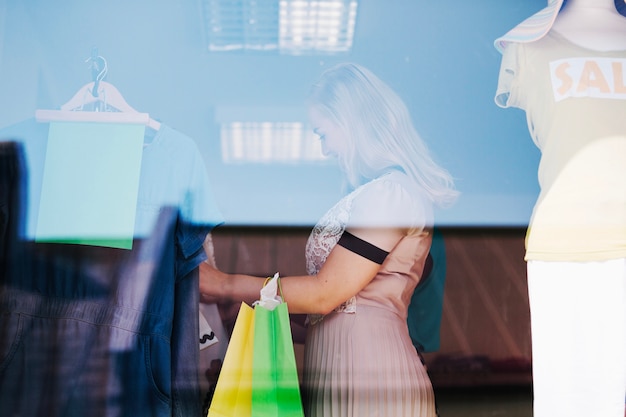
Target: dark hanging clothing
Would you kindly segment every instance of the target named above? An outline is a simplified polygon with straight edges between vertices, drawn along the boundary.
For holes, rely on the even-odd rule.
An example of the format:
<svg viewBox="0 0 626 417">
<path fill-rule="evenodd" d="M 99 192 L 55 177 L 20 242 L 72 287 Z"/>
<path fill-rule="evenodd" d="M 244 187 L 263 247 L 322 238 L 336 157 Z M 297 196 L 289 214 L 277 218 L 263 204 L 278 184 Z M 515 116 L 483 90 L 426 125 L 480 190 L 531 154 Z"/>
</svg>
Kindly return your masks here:
<svg viewBox="0 0 626 417">
<path fill-rule="evenodd" d="M 137 232 L 131 250 L 98 246 L 36 242 L 28 233 L 28 208 L 33 209 L 34 185 L 41 184 L 41 156 L 33 144 L 45 144 L 46 125 L 27 121 L 0 133 L 0 140 L 17 136 L 24 145 L 26 166 L 18 182 L 19 163 L 5 164 L 6 152 L 0 152 L 2 227 L 0 231 L 6 236 L 1 253 L 3 275 L 0 281 L 0 408 L 7 415 L 44 415 L 52 417 L 117 416 L 200 416 L 201 408 L 198 380 L 198 265 L 206 258 L 201 245 L 209 231 L 222 221 L 204 178 L 206 174 L 193 141 L 164 125 L 143 151 L 137 211 Z M 10 158 L 20 160 L 19 154 Z"/>
</svg>

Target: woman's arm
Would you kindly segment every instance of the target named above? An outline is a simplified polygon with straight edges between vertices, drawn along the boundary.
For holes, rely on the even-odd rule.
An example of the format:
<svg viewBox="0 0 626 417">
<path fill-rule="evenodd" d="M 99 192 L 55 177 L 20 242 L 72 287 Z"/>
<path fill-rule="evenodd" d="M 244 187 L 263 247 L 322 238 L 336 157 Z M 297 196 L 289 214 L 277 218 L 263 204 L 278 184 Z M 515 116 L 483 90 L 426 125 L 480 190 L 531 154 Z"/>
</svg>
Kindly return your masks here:
<svg viewBox="0 0 626 417">
<path fill-rule="evenodd" d="M 348 249 L 338 243 L 331 251 L 319 273 L 314 276 L 297 276 L 281 278 L 281 287 L 290 312 L 296 314 L 326 314 L 362 290 L 376 275 L 381 265 L 369 259 L 367 254 L 358 254 L 359 248 Z M 390 252 L 403 237 L 411 230 L 423 229 L 425 222 L 425 211 L 417 198 L 398 183 L 385 180 L 373 182 L 357 196 L 353 202 L 349 222 L 345 231 L 386 252 Z M 226 274 L 203 264 L 200 270 L 200 289 L 204 296 L 218 297 L 217 299 L 251 303 L 257 300 L 264 282 L 264 278 L 238 274 Z"/>
<path fill-rule="evenodd" d="M 329 255 L 324 265 L 317 275 L 281 277 L 281 287 L 290 312 L 296 314 L 326 314 L 356 294 L 370 282 L 378 272 L 380 265 L 337 244 Z M 264 278 L 240 274 L 226 274 L 204 263 L 200 267 L 200 290 L 205 300 L 210 299 L 225 301 L 244 301 L 250 304 L 259 298 L 259 294 L 264 282 Z M 402 229 L 352 229 L 351 233 L 383 250 L 390 251 L 402 236 Z"/>
</svg>

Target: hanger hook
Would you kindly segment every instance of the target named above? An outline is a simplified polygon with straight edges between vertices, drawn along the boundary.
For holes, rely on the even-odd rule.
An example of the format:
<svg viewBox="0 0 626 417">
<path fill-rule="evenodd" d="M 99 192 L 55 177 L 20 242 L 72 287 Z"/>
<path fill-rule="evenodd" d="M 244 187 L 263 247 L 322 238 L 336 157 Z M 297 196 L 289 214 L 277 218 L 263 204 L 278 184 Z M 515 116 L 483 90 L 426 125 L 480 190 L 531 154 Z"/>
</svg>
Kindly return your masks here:
<svg viewBox="0 0 626 417">
<path fill-rule="evenodd" d="M 92 74 L 92 78 L 94 85 L 92 92 L 91 92 L 94 97 L 98 97 L 99 93 L 98 92 L 99 83 L 104 79 L 108 71 L 107 61 L 103 56 L 98 55 L 97 48 L 93 48 L 91 56 L 84 62 L 89 62 L 90 64 Z"/>
</svg>

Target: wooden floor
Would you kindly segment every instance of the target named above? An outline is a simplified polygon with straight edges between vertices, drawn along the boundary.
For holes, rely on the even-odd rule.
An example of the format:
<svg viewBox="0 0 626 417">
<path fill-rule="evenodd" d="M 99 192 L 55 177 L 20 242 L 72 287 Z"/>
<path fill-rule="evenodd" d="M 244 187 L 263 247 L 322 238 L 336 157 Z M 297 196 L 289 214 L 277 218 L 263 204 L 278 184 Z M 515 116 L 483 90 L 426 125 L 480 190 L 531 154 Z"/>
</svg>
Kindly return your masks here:
<svg viewBox="0 0 626 417">
<path fill-rule="evenodd" d="M 441 347 L 438 352 L 426 354 L 426 359 L 433 384 L 442 389 L 461 387 L 527 387 L 531 384 L 530 364 L 531 354 L 529 312 L 526 279 L 526 266 L 523 260 L 525 229 L 443 229 L 447 260 L 447 271 L 441 332 Z M 283 276 L 305 274 L 304 251 L 310 228 L 249 228 L 217 228 L 213 235 L 218 266 L 224 271 L 246 273 L 263 276 L 273 275 L 277 271 Z"/>
</svg>

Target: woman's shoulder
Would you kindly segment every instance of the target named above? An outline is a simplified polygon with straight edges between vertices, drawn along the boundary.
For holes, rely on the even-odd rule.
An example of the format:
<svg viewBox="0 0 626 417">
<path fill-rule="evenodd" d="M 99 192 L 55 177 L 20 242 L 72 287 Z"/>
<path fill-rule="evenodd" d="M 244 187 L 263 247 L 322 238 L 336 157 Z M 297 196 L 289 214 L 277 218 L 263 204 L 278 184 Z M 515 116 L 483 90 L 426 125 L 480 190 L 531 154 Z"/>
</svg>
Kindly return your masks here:
<svg viewBox="0 0 626 417">
<path fill-rule="evenodd" d="M 432 204 L 422 187 L 413 180 L 406 174 L 400 171 L 391 171 L 361 186 L 354 198 L 350 223 L 358 223 L 362 226 L 379 227 L 387 226 L 400 227 L 413 227 L 420 225 L 430 224 L 432 216 Z"/>
<path fill-rule="evenodd" d="M 395 170 L 384 174 L 377 178 L 363 185 L 359 197 L 367 199 L 368 198 L 377 200 L 382 204 L 387 203 L 391 204 L 405 202 L 424 203 L 429 200 L 426 192 L 418 183 L 405 173 L 399 170 Z"/>
</svg>

